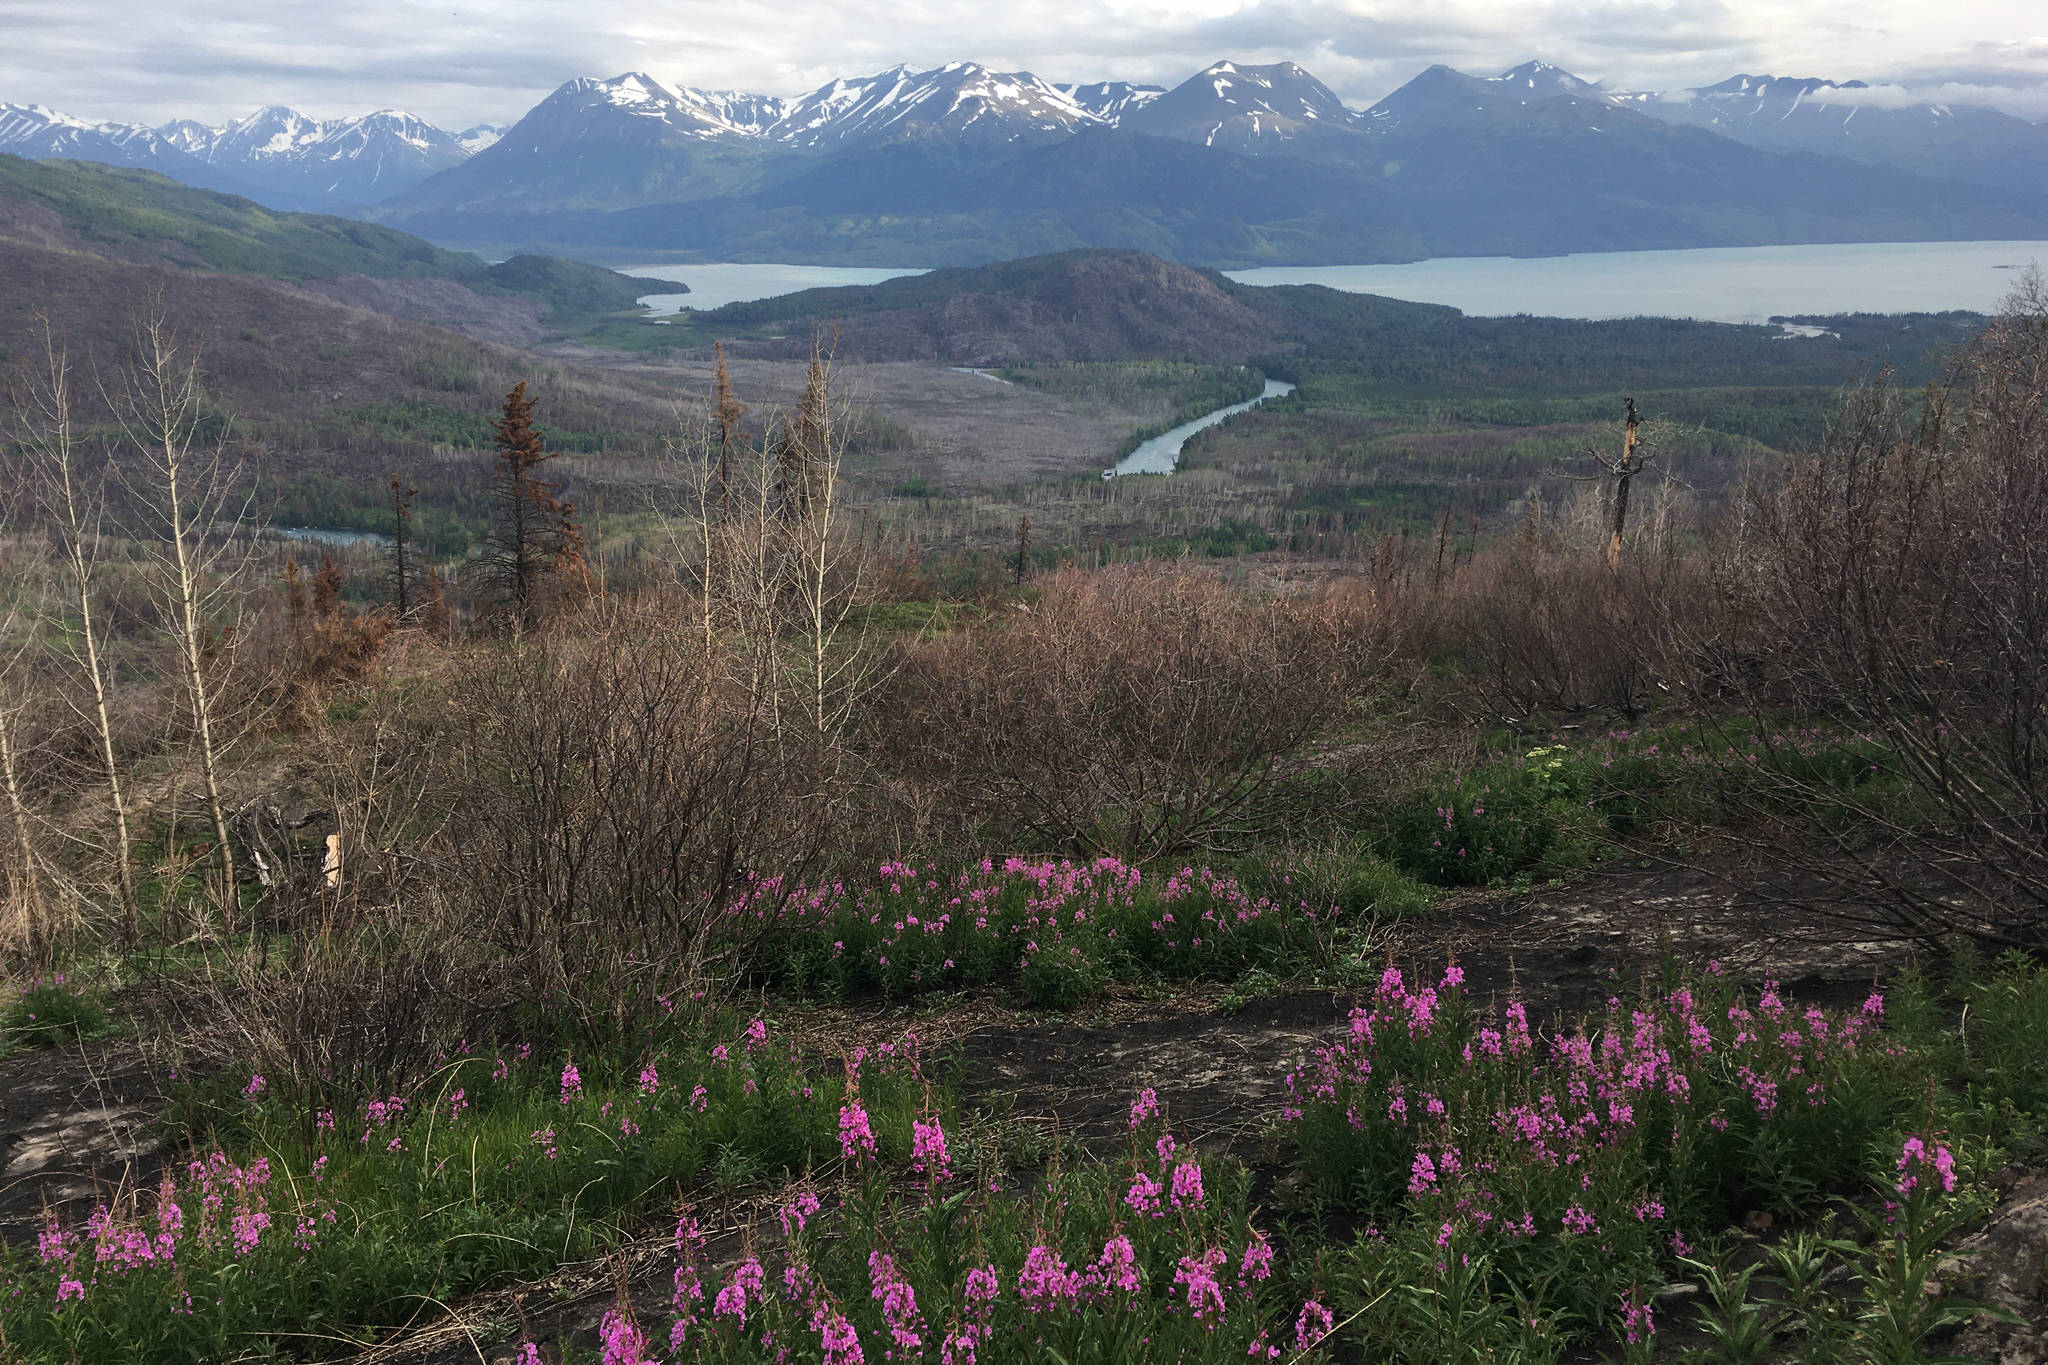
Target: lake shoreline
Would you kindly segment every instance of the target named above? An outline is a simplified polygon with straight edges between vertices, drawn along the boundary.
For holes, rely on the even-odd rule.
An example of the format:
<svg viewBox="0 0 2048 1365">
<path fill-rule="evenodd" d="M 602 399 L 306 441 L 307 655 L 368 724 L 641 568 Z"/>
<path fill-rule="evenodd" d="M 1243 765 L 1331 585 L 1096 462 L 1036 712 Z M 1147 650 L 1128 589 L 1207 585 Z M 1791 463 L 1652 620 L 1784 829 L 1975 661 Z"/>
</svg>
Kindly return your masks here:
<svg viewBox="0 0 2048 1365">
<path fill-rule="evenodd" d="M 1591 320 L 1644 316 L 1742 324 L 1769 324 L 1777 317 L 1877 313 L 1994 311 L 2027 266 L 2048 261 L 2048 241 L 1986 241 L 1810 244 L 1766 247 L 1717 247 L 1519 257 L 1439 257 L 1405 263 L 1307 266 L 1264 266 L 1220 272 L 1229 280 L 1253 287 L 1307 284 L 1458 308 L 1471 317 L 1526 315 Z M 629 264 L 616 267 L 624 273 L 683 282 L 689 293 L 642 295 L 650 321 L 822 287 L 867 285 L 928 272 L 928 268 L 723 262 L 691 264 Z"/>
</svg>

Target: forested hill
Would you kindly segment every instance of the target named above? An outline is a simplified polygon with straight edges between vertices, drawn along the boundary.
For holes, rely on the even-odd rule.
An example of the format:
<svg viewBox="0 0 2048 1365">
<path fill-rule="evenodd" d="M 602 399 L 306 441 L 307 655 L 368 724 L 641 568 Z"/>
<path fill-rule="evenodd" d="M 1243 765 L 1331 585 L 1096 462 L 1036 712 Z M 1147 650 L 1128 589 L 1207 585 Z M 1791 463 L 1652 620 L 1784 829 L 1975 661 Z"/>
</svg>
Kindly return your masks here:
<svg viewBox="0 0 2048 1365">
<path fill-rule="evenodd" d="M 1083 250 L 899 278 L 874 285 L 819 289 L 679 317 L 669 331 L 679 344 L 725 339 L 743 354 L 796 355 L 825 333 L 845 357 L 869 360 L 924 359 L 979 366 L 1074 360 L 1165 359 L 1256 364 L 1274 375 L 1341 374 L 1346 382 L 1423 394 L 1606 390 L 1620 386 L 1841 385 L 1878 363 L 1893 363 L 1911 383 L 1931 377 L 1939 348 L 1962 342 L 1982 321 L 1971 313 L 1876 320 L 1833 337 L 1787 339 L 1780 328 L 1650 318 L 1592 321 L 1529 317 L 1479 318 L 1453 308 L 1307 286 L 1253 287 L 1136 251 Z"/>
<path fill-rule="evenodd" d="M 592 316 L 635 310 L 637 297 L 650 291 L 679 292 L 679 284 L 630 278 L 600 267 L 550 256 L 522 255 L 494 264 L 468 251 L 450 251 L 406 232 L 341 217 L 276 211 L 237 196 L 192 188 L 150 171 L 79 161 L 32 161 L 0 154 L 0 237 L 132 261 L 152 260 L 181 268 L 260 276 L 313 285 L 337 300 L 422 320 L 458 323 L 499 317 L 497 331 L 481 325 L 468 329 L 504 340 L 533 340 L 534 336 L 503 333 L 569 329 Z M 492 309 L 491 301 L 517 301 L 525 309 Z M 511 322 L 522 310 L 533 325 L 521 330 Z M 449 291 L 451 286 L 476 297 L 467 301 Z"/>
</svg>

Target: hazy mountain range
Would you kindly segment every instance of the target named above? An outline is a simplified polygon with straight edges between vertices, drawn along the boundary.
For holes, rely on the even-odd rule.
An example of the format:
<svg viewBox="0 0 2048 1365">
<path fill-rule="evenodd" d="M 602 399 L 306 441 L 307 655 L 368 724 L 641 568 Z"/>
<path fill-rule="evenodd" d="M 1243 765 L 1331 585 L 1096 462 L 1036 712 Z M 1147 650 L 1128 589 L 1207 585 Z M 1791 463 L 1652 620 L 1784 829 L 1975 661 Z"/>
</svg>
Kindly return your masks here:
<svg viewBox="0 0 2048 1365">
<path fill-rule="evenodd" d="M 1368 109 L 1354 110 L 1300 66 L 1217 63 L 1170 90 L 1117 82 L 1065 85 L 967 63 L 836 80 L 798 99 L 668 86 L 640 73 L 567 82 L 511 126 L 445 131 L 397 110 L 323 122 L 274 106 L 218 128 L 181 119 L 158 127 L 89 123 L 33 106 L 0 105 L 0 152 L 137 166 L 277 207 L 353 212 L 443 241 L 507 247 L 538 244 L 597 252 L 669 251 L 707 257 L 947 265 L 1078 246 L 1128 247 L 1210 264 L 1385 260 L 1439 254 L 1547 252 L 1804 241 L 2046 236 L 2048 225 L 2048 128 L 1991 109 L 1918 102 L 1899 88 L 1745 75 L 1677 95 L 1612 92 L 1537 61 L 1485 78 L 1434 66 Z"/>
</svg>

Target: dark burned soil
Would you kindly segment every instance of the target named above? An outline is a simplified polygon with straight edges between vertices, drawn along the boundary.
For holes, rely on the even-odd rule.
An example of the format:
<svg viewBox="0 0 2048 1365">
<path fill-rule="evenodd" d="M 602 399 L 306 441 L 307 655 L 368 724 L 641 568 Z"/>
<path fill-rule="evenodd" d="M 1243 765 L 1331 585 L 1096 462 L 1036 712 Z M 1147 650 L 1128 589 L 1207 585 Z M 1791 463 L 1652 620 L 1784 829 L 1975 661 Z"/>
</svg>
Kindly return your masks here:
<svg viewBox="0 0 2048 1365">
<path fill-rule="evenodd" d="M 829 1047 L 881 1041 L 914 1029 L 929 1054 L 958 1053 L 969 1101 L 1037 1126 L 1045 1139 L 1093 1148 L 1122 1142 L 1134 1092 L 1150 1086 L 1186 1137 L 1262 1165 L 1273 1157 L 1265 1127 L 1282 1093 L 1288 1064 L 1331 1034 L 1358 997 L 1348 991 L 1300 990 L 1243 1003 L 1210 986 L 1161 996 L 1115 995 L 1068 1015 L 1032 1015 L 995 996 L 909 1006 L 826 1006 L 785 1017 L 788 1025 Z M 1802 1000 L 1850 1004 L 1907 959 L 1902 948 L 1826 927 L 1812 908 L 1826 888 L 1771 886 L 1763 869 L 1727 854 L 1697 859 L 1661 858 L 1610 864 L 1573 884 L 1516 895 L 1478 895 L 1388 933 L 1388 946 L 1410 970 L 1434 974 L 1454 954 L 1480 996 L 1517 992 L 1541 1015 L 1596 1010 L 1672 950 L 1694 961 L 1717 959 L 1745 979 L 1775 978 Z M 23 1237 L 44 1201 L 76 1201 L 121 1178 L 124 1162 L 144 1172 L 165 1156 L 142 1127 L 153 1106 L 149 1072 L 132 1050 L 116 1047 L 16 1055 L 0 1065 L 0 1156 L 7 1163 L 0 1212 L 9 1239 Z M 492 1360 L 507 1331 L 593 1340 L 599 1316 L 624 1281 L 657 1321 L 668 1294 L 668 1234 L 654 1228 L 648 1238 L 607 1263 L 566 1268 L 541 1283 L 480 1296 L 362 1360 L 424 1362 Z M 736 1257 L 743 1242 L 766 1254 L 777 1238 L 772 1211 L 760 1200 L 736 1199 L 697 1210 L 713 1236 L 712 1254 Z M 2048 1237 L 2030 1184 L 2023 1217 L 2010 1232 L 2036 1257 Z"/>
<path fill-rule="evenodd" d="M 151 1125 L 163 1102 L 158 1073 L 130 1044 L 75 1044 L 25 1050 L 0 1061 L 0 1236 L 13 1243 L 31 1239 L 47 1206 L 71 1218 L 83 1215 L 102 1191 L 140 1180 L 150 1182 L 171 1154 L 168 1142 Z"/>
</svg>

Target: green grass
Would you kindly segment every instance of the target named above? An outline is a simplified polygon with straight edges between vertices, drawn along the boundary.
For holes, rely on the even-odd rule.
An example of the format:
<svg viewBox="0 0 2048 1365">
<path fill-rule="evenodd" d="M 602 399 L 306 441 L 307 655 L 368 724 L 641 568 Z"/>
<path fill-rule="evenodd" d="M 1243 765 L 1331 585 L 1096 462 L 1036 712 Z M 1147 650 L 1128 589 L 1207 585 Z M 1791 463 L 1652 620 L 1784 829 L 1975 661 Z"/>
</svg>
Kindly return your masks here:
<svg viewBox="0 0 2048 1365">
<path fill-rule="evenodd" d="M 97 992 L 60 974 L 47 979 L 36 978 L 0 1011 L 0 1042 L 8 1046 L 48 1046 L 91 1039 L 106 1033 L 110 1026 L 109 1012 Z"/>
</svg>

